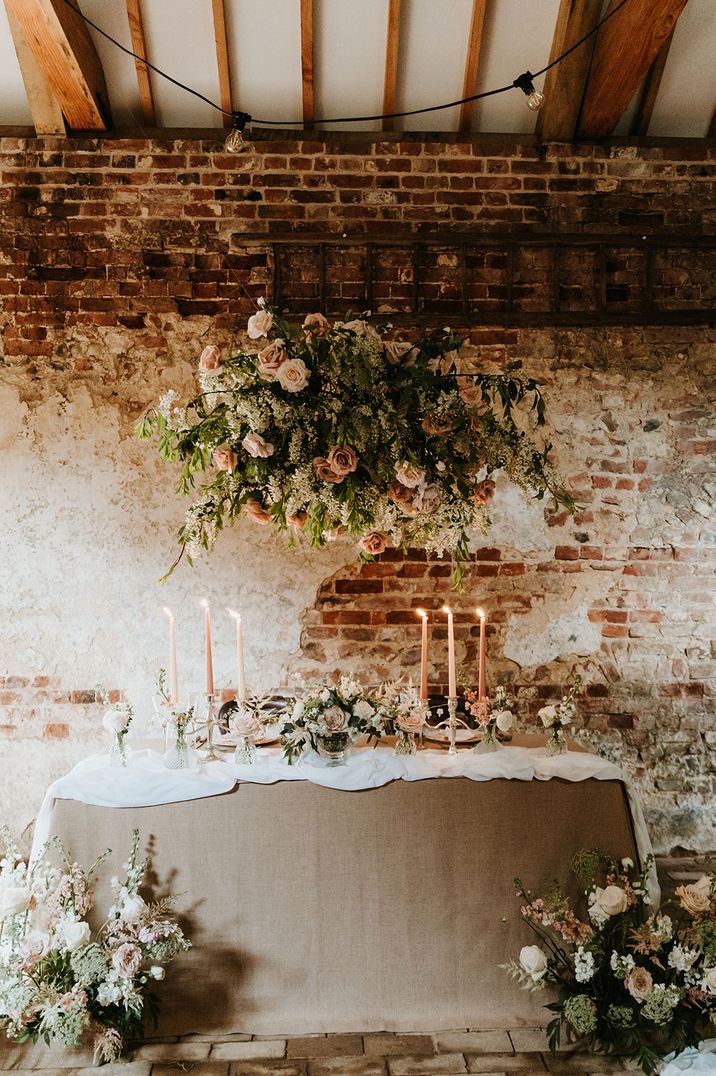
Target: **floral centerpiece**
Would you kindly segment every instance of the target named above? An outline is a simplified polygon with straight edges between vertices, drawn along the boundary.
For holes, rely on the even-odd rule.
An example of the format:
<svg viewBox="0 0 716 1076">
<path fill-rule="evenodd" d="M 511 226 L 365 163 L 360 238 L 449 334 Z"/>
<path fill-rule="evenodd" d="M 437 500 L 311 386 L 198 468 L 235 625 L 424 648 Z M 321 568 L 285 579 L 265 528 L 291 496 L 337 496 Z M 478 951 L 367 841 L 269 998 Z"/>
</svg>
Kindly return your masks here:
<svg viewBox="0 0 716 1076">
<path fill-rule="evenodd" d="M 494 696 L 480 699 L 478 694 L 473 690 L 467 691 L 465 695 L 465 703 L 467 711 L 474 717 L 483 730 L 483 737 L 475 749 L 480 753 L 487 753 L 499 749 L 498 731 L 508 735 L 514 724 L 514 714 L 511 708 L 513 704 L 504 686 L 498 685 L 495 689 Z"/>
<path fill-rule="evenodd" d="M 246 700 L 237 700 L 236 709 L 232 710 L 229 720 L 230 726 L 237 738 L 237 745 L 235 751 L 235 763 L 240 764 L 252 764 L 256 758 L 256 747 L 255 740 L 262 732 L 264 726 L 260 715 L 261 697 L 253 697 Z"/>
<path fill-rule="evenodd" d="M 126 742 L 127 735 L 134 716 L 134 710 L 131 704 L 119 701 L 113 703 L 105 689 L 100 686 L 97 691 L 104 705 L 108 708 L 103 717 L 103 727 L 110 732 L 113 738 L 110 750 L 110 760 L 115 764 L 126 767 L 128 763 L 128 754 Z"/>
<path fill-rule="evenodd" d="M 170 914 L 171 897 L 148 905 L 138 893 L 150 861 L 138 858 L 139 834 L 135 830 L 124 881 L 112 880 L 114 901 L 102 926 L 93 934 L 87 918 L 93 906 L 96 871 L 111 853 L 105 852 L 85 873 L 54 838 L 28 868 L 8 832 L 4 830 L 5 855 L 0 864 L 0 1022 L 10 1039 L 21 1042 L 42 1038 L 48 1045 L 78 1046 L 88 1035 L 93 1037 L 96 1063 L 118 1059 L 125 1039 L 141 1037 L 145 1008 L 156 1017 L 157 1001 L 151 985 L 165 976 L 164 964 L 191 946 Z M 51 866 L 47 852 L 52 845 L 59 850 L 64 867 Z"/>
<path fill-rule="evenodd" d="M 312 748 L 335 765 L 342 762 L 348 746 L 363 737 L 377 741 L 384 732 L 385 716 L 378 699 L 366 693 L 359 683 L 351 677 L 342 676 L 337 685 L 329 684 L 320 687 L 295 700 L 278 721 L 285 756 L 289 764 L 306 749 Z"/>
<path fill-rule="evenodd" d="M 704 875 L 697 883 L 676 889 L 679 904 L 657 911 L 650 908 L 647 880 L 651 861 L 639 872 L 629 858 L 616 862 L 595 851 L 581 852 L 572 863 L 572 870 L 586 886 L 587 916 L 581 919 L 555 884 L 544 896 L 534 897 L 516 880 L 524 920 L 538 935 L 542 944 L 523 947 L 518 960 L 503 966 L 528 990 L 540 990 L 550 983 L 558 989 L 558 999 L 546 1006 L 555 1014 L 547 1029 L 551 1049 L 557 1049 L 563 1030 L 568 1039 L 583 1038 L 590 1048 L 631 1058 L 646 1074 L 657 1073 L 662 1055 L 697 1044 L 716 1015 L 716 911 L 714 904 L 715 879 Z"/>
<path fill-rule="evenodd" d="M 416 753 L 417 747 L 415 738 L 423 729 L 430 711 L 427 700 L 421 700 L 417 690 L 412 683 L 406 684 L 401 680 L 384 685 L 379 691 L 377 697 L 383 721 L 383 732 L 396 737 L 394 750 L 396 755 L 412 755 Z"/>
<path fill-rule="evenodd" d="M 262 299 L 248 322 L 249 346 L 224 355 L 214 344 L 204 348 L 199 361 L 200 394 L 181 407 L 173 390 L 137 424 L 138 437 L 149 440 L 156 433 L 162 459 L 181 463 L 180 491 L 189 495 L 199 478 L 203 483 L 178 535 L 189 560 L 212 547 L 219 530 L 240 515 L 296 537 L 303 532 L 313 546 L 321 546 L 343 533 L 353 536 L 364 559 L 380 554 L 387 547 L 419 546 L 440 556 L 447 552 L 454 558 L 459 582 L 471 532 L 487 532 L 496 474 L 502 472 L 529 494 L 541 499 L 547 494 L 571 512 L 576 507 L 549 460 L 551 445 L 536 443 L 527 431 L 531 412 L 538 427 L 544 424 L 544 402 L 537 382 L 521 373 L 517 362 L 501 373 L 461 372 L 456 352 L 463 340 L 444 328 L 411 340 L 387 339 L 388 328 L 377 329 L 361 318 L 332 324 L 320 313 L 309 314 L 298 332 Z"/>
<path fill-rule="evenodd" d="M 187 734 L 192 728 L 195 710 L 193 706 L 184 709 L 170 697 L 166 687 L 166 674 L 164 669 L 159 669 L 157 688 L 161 703 L 159 712 L 166 739 L 166 748 L 164 756 L 164 765 L 169 769 L 188 769 L 198 765 L 198 755 L 187 739 Z"/>
<path fill-rule="evenodd" d="M 568 749 L 564 734 L 564 727 L 571 723 L 575 709 L 575 700 L 581 687 L 582 679 L 579 674 L 568 693 L 559 704 L 551 704 L 541 708 L 537 713 L 544 727 L 550 730 L 550 734 L 546 743 L 546 748 L 550 756 L 565 753 Z"/>
</svg>

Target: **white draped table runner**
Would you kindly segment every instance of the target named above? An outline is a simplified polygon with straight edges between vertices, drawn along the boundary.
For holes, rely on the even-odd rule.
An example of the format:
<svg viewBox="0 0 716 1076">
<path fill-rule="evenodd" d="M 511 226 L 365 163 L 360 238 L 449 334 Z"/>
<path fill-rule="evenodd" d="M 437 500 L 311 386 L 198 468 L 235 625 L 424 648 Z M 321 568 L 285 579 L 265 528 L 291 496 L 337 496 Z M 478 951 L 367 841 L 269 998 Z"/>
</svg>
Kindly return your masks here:
<svg viewBox="0 0 716 1076">
<path fill-rule="evenodd" d="M 133 750 L 128 767 L 110 765 L 108 755 L 89 756 L 49 787 L 36 822 L 32 855 L 36 854 L 50 836 L 53 800 L 70 799 L 93 805 L 116 808 L 153 806 L 225 794 L 241 783 L 271 784 L 284 781 L 305 781 L 346 792 L 380 787 L 396 780 L 412 781 L 460 777 L 476 781 L 503 779 L 523 781 L 559 779 L 572 782 L 594 779 L 619 781 L 624 785 L 629 803 L 637 848 L 642 864 L 653 851 L 639 800 L 624 772 L 608 760 L 581 750 L 550 757 L 544 747 L 507 746 L 492 753 L 481 754 L 465 748 L 452 755 L 441 749 L 425 749 L 412 756 L 396 756 L 391 749 L 357 748 L 343 765 L 331 766 L 312 752 L 289 766 L 279 748 L 259 748 L 254 764 L 235 764 L 231 754 L 217 761 L 203 763 L 199 770 L 167 770 L 159 752 L 151 749 Z M 659 893 L 655 869 L 650 880 L 652 901 L 658 901 Z"/>
</svg>

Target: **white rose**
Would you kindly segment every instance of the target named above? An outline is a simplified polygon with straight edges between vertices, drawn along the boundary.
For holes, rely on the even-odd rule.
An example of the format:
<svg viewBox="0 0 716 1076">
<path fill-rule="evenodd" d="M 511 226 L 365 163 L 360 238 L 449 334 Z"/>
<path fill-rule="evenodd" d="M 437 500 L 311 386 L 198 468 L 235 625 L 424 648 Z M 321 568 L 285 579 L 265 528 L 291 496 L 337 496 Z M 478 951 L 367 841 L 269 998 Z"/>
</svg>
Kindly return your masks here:
<svg viewBox="0 0 716 1076">
<path fill-rule="evenodd" d="M 538 714 L 545 728 L 551 727 L 558 719 L 557 714 L 557 709 L 553 704 L 539 709 Z"/>
<path fill-rule="evenodd" d="M 710 910 L 711 879 L 705 874 L 695 883 L 677 887 L 675 892 L 682 906 L 692 915 L 702 914 Z"/>
<path fill-rule="evenodd" d="M 514 722 L 514 716 L 511 710 L 499 710 L 495 715 L 496 726 L 501 732 L 506 733 L 510 731 Z"/>
<path fill-rule="evenodd" d="M 144 900 L 137 894 L 127 898 L 122 907 L 121 912 L 122 918 L 128 921 L 133 921 L 139 919 L 143 915 L 146 910 L 147 906 Z"/>
<path fill-rule="evenodd" d="M 519 963 L 525 973 L 529 975 L 533 982 L 537 982 L 543 978 L 547 970 L 548 965 L 547 956 L 539 946 L 531 945 L 522 948 L 519 955 Z"/>
<path fill-rule="evenodd" d="M 66 920 L 60 924 L 57 931 L 57 935 L 63 948 L 70 952 L 74 951 L 87 944 L 90 940 L 90 929 L 89 924 L 83 921 Z"/>
<path fill-rule="evenodd" d="M 31 896 L 30 890 L 24 886 L 3 886 L 0 890 L 0 922 L 8 917 L 19 914 L 27 910 L 30 902 Z"/>
<path fill-rule="evenodd" d="M 628 906 L 628 900 L 625 891 L 619 887 L 613 885 L 609 885 L 604 889 L 597 887 L 595 891 L 594 900 L 595 905 L 601 909 L 608 916 L 614 916 L 624 912 Z"/>
<path fill-rule="evenodd" d="M 379 333 L 368 323 L 362 319 L 355 319 L 346 323 L 342 323 L 342 327 L 352 331 L 360 336 L 369 336 L 376 339 L 380 339 Z"/>
<path fill-rule="evenodd" d="M 152 978 L 156 980 L 163 980 L 165 977 L 165 969 L 158 965 L 150 966 L 149 973 Z"/>
<path fill-rule="evenodd" d="M 365 700 L 360 700 L 353 706 L 353 714 L 360 719 L 368 720 L 374 715 L 374 709 L 370 703 Z"/>
<path fill-rule="evenodd" d="M 633 860 L 629 857 L 621 858 L 621 867 L 625 870 L 633 869 L 635 865 Z"/>
<path fill-rule="evenodd" d="M 118 735 L 125 731 L 129 723 L 129 712 L 124 708 L 107 710 L 103 717 L 103 726 L 109 731 Z"/>
<path fill-rule="evenodd" d="M 305 708 L 305 703 L 300 700 L 294 704 L 292 711 L 291 717 L 293 721 L 299 721 L 303 716 Z"/>
<path fill-rule="evenodd" d="M 267 335 L 273 324 L 273 317 L 269 310 L 261 309 L 249 318 L 247 326 L 247 332 L 250 339 L 255 340 Z"/>
<path fill-rule="evenodd" d="M 716 994 L 716 967 L 703 968 L 703 977 L 701 985 L 702 989 L 711 994 Z"/>
<path fill-rule="evenodd" d="M 310 373 L 302 359 L 292 358 L 285 361 L 281 366 L 276 373 L 276 379 L 282 388 L 290 392 L 298 392 L 305 388 L 308 384 Z"/>
<path fill-rule="evenodd" d="M 275 448 L 273 444 L 268 442 L 259 434 L 252 431 L 242 440 L 242 446 L 251 457 L 256 458 L 266 458 L 274 454 Z"/>
<path fill-rule="evenodd" d="M 50 950 L 51 944 L 51 937 L 49 933 L 43 931 L 31 930 L 24 938 L 22 944 L 22 951 L 26 960 L 35 963 L 44 958 Z"/>
</svg>

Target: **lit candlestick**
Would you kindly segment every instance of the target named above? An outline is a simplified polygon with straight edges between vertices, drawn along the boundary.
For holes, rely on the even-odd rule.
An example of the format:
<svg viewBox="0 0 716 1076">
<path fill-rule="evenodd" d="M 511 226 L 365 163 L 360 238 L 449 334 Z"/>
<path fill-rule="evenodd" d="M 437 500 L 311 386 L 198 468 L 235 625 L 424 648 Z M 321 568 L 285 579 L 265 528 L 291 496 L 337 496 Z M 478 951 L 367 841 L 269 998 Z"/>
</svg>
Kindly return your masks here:
<svg viewBox="0 0 716 1076">
<path fill-rule="evenodd" d="M 427 664 L 428 658 L 428 615 L 425 610 L 418 608 L 416 611 L 417 615 L 421 617 L 422 623 L 421 650 L 420 694 L 421 701 L 427 701 L 429 696 L 428 685 L 428 668 Z"/>
<path fill-rule="evenodd" d="M 205 646 L 206 662 L 206 695 L 214 695 L 213 667 L 213 663 L 211 633 L 211 616 L 208 602 L 205 598 L 201 603 L 204 609 Z"/>
<path fill-rule="evenodd" d="M 486 616 L 483 610 L 479 608 L 475 610 L 480 620 L 479 662 L 478 671 L 479 682 L 478 691 L 479 700 L 481 701 L 485 698 L 486 692 Z"/>
<path fill-rule="evenodd" d="M 169 608 L 164 607 L 164 611 L 169 620 L 169 701 L 175 705 L 179 703 L 176 646 L 176 623 L 174 615 Z"/>
<path fill-rule="evenodd" d="M 237 700 L 243 702 L 246 700 L 246 690 L 243 647 L 243 632 L 242 619 L 240 614 L 231 609 L 227 609 L 228 614 L 236 621 L 236 641 L 237 663 Z"/>
<path fill-rule="evenodd" d="M 444 605 L 443 610 L 447 615 L 448 637 L 448 698 L 457 698 L 456 680 L 455 657 L 454 622 L 453 614 L 448 606 Z"/>
</svg>

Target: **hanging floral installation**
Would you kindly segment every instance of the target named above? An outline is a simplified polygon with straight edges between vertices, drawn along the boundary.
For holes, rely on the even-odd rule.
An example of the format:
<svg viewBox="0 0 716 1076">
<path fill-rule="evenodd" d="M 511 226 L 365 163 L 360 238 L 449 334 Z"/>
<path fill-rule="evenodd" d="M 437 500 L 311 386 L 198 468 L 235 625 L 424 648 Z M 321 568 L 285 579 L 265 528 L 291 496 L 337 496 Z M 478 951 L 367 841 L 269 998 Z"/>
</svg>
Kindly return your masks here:
<svg viewBox="0 0 716 1076">
<path fill-rule="evenodd" d="M 183 407 L 172 390 L 140 422 L 136 432 L 144 440 L 156 434 L 162 459 L 181 463 L 180 492 L 190 495 L 202 481 L 178 537 L 190 561 L 213 546 L 218 532 L 241 515 L 319 547 L 343 534 L 354 536 L 361 556 L 368 560 L 389 547 L 420 547 L 437 556 L 450 555 L 455 563 L 454 583 L 461 581 L 470 535 L 489 531 L 496 474 L 501 471 L 528 494 L 575 511 L 575 504 L 549 460 L 550 444 L 536 443 L 528 429 L 544 425 L 544 402 L 537 381 L 523 375 L 517 362 L 501 373 L 462 373 L 456 358 L 462 339 L 445 328 L 422 334 L 412 341 L 388 338 L 389 328 L 377 328 L 362 319 L 331 323 L 320 313 L 309 314 L 297 331 L 270 306 L 259 299 L 259 310 L 248 320 L 248 338 L 256 344 L 224 356 L 216 346 L 205 347 L 198 364 L 201 393 Z"/>
</svg>

